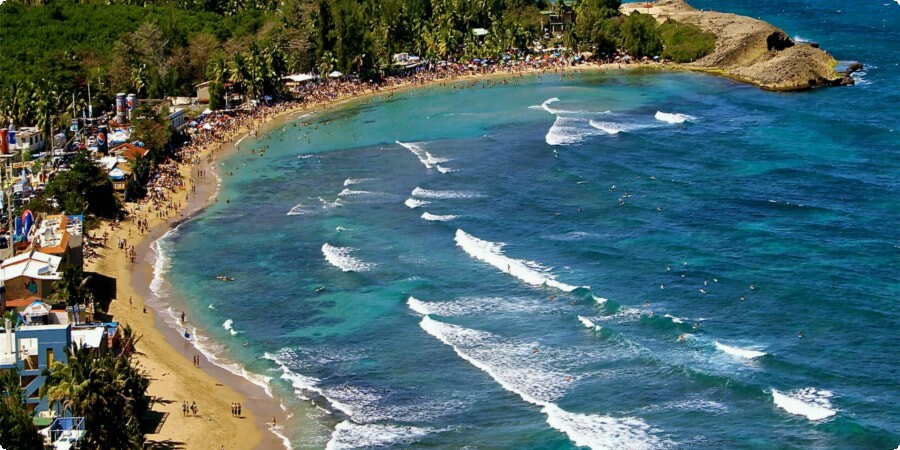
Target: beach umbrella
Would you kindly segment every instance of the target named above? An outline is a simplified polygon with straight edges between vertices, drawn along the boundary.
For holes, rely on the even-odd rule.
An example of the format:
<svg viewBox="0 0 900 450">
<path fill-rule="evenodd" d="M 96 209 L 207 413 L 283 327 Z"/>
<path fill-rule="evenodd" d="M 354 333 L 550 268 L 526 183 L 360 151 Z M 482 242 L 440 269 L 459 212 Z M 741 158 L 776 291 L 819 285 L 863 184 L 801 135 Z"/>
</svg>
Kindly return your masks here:
<svg viewBox="0 0 900 450">
<path fill-rule="evenodd" d="M 211 130 L 212 128 L 212 126 L 211 125 L 207 123 L 208 124 L 204 124 L 202 128 L 205 130 Z"/>
<path fill-rule="evenodd" d="M 211 109 L 207 108 L 202 113 L 203 115 L 207 115 L 212 113 L 213 111 Z"/>
<path fill-rule="evenodd" d="M 331 78 L 338 78 L 343 76 L 343 74 L 339 71 L 336 70 L 328 74 L 328 77 Z"/>
</svg>

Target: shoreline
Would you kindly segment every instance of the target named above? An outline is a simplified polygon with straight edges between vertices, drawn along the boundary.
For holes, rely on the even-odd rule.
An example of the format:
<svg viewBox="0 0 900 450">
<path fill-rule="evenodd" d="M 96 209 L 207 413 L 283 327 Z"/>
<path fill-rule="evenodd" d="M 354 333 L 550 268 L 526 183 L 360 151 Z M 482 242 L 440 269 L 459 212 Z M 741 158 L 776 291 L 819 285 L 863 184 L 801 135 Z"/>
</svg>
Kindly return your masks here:
<svg viewBox="0 0 900 450">
<path fill-rule="evenodd" d="M 108 311 L 116 321 L 130 324 L 142 339 L 138 346 L 140 362 L 153 380 L 147 394 L 162 398 L 162 405 L 154 403 L 152 411 L 170 414 L 158 431 L 147 435 L 148 449 L 181 444 L 188 448 L 249 448 L 266 449 L 287 447 L 287 438 L 271 428 L 269 418 L 275 416 L 280 424 L 312 419 L 298 416 L 285 420 L 287 414 L 271 386 L 265 388 L 249 380 L 248 376 L 269 377 L 259 374 L 239 375 L 220 365 L 228 364 L 210 357 L 192 341 L 185 340 L 177 329 L 177 318 L 170 317 L 175 323 L 166 320 L 167 308 L 172 308 L 170 298 L 160 299 L 149 286 L 154 279 L 158 254 L 153 248 L 167 233 L 198 215 L 215 202 L 224 178 L 217 170 L 218 163 L 240 151 L 238 147 L 248 138 L 259 138 L 271 130 L 302 116 L 337 107 L 352 101 L 389 96 L 413 89 L 502 78 L 513 80 L 530 76 L 559 75 L 592 72 L 610 72 L 625 73 L 642 69 L 694 71 L 675 64 L 645 63 L 589 63 L 580 65 L 473 73 L 427 79 L 409 78 L 380 90 L 369 89 L 327 101 L 320 101 L 288 108 L 240 127 L 221 141 L 207 144 L 199 153 L 200 164 L 184 162 L 178 166 L 183 180 L 196 184 L 196 193 L 189 196 L 187 190 L 177 191 L 173 199 L 181 206 L 167 218 L 148 218 L 150 231 L 136 236 L 133 213 L 115 230 L 106 223 L 93 234 L 108 230 L 111 238 L 134 238 L 138 257 L 135 263 L 129 263 L 124 254 L 107 247 L 100 249 L 98 259 L 87 264 L 85 270 L 104 274 L 118 279 L 117 294 Z M 202 426 L 178 426 L 178 408 L 181 400 L 193 401 L 186 396 L 202 398 L 216 409 L 214 414 L 201 403 Z M 222 421 L 229 402 L 240 402 L 244 407 L 244 418 L 229 422 Z M 200 356 L 200 370 L 188 365 L 188 353 Z M 217 175 L 198 179 L 192 176 L 198 168 Z M 133 296 L 133 306 L 123 303 Z M 145 315 L 140 311 L 145 305 L 150 308 Z M 190 314 L 186 323 L 191 328 Z M 235 362 L 237 367 L 245 371 L 242 365 Z"/>
</svg>

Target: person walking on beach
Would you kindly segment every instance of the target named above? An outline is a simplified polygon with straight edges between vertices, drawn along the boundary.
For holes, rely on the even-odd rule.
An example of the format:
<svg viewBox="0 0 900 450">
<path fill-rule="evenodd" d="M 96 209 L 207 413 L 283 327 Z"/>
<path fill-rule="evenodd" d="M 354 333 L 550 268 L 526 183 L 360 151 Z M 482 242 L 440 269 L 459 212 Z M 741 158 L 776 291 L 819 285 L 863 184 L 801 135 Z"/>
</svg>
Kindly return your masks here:
<svg viewBox="0 0 900 450">
<path fill-rule="evenodd" d="M 188 408 L 186 401 L 183 401 L 182 406 L 182 410 L 184 418 L 185 417 L 187 416 Z"/>
<path fill-rule="evenodd" d="M 197 416 L 198 410 L 198 408 L 195 402 L 193 400 L 190 408 L 193 416 Z"/>
<path fill-rule="evenodd" d="M 241 413 L 242 411 L 242 407 L 241 403 L 237 403 L 237 417 L 242 417 Z"/>
</svg>

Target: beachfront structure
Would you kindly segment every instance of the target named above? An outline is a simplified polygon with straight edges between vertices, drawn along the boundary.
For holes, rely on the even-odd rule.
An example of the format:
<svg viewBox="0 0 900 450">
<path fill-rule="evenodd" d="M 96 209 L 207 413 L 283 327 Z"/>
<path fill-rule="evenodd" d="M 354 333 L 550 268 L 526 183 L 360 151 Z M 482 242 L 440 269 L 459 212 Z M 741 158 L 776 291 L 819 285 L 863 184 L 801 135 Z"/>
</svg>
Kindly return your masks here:
<svg viewBox="0 0 900 450">
<path fill-rule="evenodd" d="M 4 301 L 16 299 L 25 299 L 30 297 L 47 298 L 53 291 L 55 282 L 61 279 L 61 274 L 59 268 L 62 258 L 40 252 L 35 249 L 12 257 L 0 263 L 0 280 L 5 288 L 4 295 Z"/>
<path fill-rule="evenodd" d="M 67 215 L 48 215 L 40 223 L 35 232 L 32 242 L 32 247 L 41 253 L 60 257 L 60 273 L 64 268 L 74 266 L 80 269 L 83 265 L 82 230 L 83 225 L 80 216 L 72 216 L 72 220 Z"/>
<path fill-rule="evenodd" d="M 74 325 L 69 322 L 64 311 L 60 314 L 53 314 L 46 305 L 36 300 L 21 316 L 26 317 L 25 323 L 16 326 L 7 320 L 0 336 L 0 372 L 14 368 L 18 368 L 27 408 L 36 412 L 48 411 L 49 407 L 48 399 L 40 397 L 39 393 L 47 378 L 41 374 L 48 369 L 57 361 L 67 363 L 66 349 L 74 345 L 101 351 L 122 348 L 124 344 L 121 339 L 117 322 L 80 325 Z M 38 320 L 31 314 L 39 314 L 42 309 L 49 318 Z M 59 415 L 63 411 L 55 411 Z"/>
<path fill-rule="evenodd" d="M 212 83 L 212 81 L 205 81 L 195 86 L 196 90 L 197 102 L 200 103 L 209 103 L 210 99 L 210 86 Z"/>
<path fill-rule="evenodd" d="M 44 141 L 41 131 L 36 127 L 19 127 L 15 138 L 16 142 L 15 147 L 21 150 L 26 150 L 32 153 L 40 152 L 44 147 Z"/>
<path fill-rule="evenodd" d="M 41 374 L 43 370 L 48 368 L 56 361 L 67 362 L 65 350 L 71 345 L 71 324 L 60 324 L 21 326 L 12 330 L 7 321 L 7 327 L 0 339 L 0 371 L 17 368 L 21 379 L 27 410 L 45 411 L 49 409 L 48 399 L 40 397 L 39 392 L 45 381 L 46 377 Z"/>
</svg>

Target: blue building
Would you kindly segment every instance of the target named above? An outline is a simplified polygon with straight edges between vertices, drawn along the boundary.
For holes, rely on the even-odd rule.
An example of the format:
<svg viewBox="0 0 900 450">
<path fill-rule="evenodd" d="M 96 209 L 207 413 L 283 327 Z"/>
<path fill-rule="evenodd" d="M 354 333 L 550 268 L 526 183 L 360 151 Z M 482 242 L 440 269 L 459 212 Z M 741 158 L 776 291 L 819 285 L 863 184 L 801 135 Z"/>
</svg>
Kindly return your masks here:
<svg viewBox="0 0 900 450">
<path fill-rule="evenodd" d="M 67 358 L 65 350 L 72 345 L 72 330 L 70 324 L 51 324 L 49 325 L 37 325 L 21 326 L 12 331 L 8 326 L 0 336 L 0 371 L 7 370 L 16 367 L 19 371 L 26 400 L 26 407 L 30 410 L 39 412 L 49 410 L 48 399 L 40 397 L 39 392 L 45 381 L 46 377 L 41 374 L 56 361 L 66 362 Z"/>
</svg>

